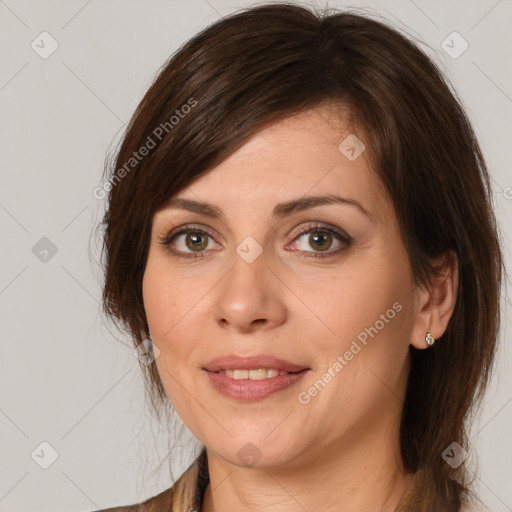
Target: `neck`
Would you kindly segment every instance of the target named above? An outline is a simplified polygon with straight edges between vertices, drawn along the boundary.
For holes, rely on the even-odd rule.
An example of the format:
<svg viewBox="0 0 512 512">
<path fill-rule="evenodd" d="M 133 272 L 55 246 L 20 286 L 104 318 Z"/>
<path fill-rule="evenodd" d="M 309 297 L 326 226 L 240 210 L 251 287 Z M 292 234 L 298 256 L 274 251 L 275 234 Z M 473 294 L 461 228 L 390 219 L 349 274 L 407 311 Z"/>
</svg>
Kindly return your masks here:
<svg viewBox="0 0 512 512">
<path fill-rule="evenodd" d="M 365 510 L 384 512 L 395 512 L 413 475 L 404 471 L 401 462 L 398 439 L 393 443 L 390 429 L 381 429 L 376 433 L 374 429 L 365 433 L 359 432 L 341 446 L 334 447 L 330 445 L 321 450 L 316 449 L 312 458 L 305 453 L 285 466 L 261 468 L 246 468 L 231 464 L 208 450 L 208 466 L 210 477 L 201 512 L 222 512 L 233 510 L 248 512 L 263 510 L 270 512 L 302 512 L 306 510 L 324 511 L 341 510 L 345 512 L 358 512 Z"/>
</svg>

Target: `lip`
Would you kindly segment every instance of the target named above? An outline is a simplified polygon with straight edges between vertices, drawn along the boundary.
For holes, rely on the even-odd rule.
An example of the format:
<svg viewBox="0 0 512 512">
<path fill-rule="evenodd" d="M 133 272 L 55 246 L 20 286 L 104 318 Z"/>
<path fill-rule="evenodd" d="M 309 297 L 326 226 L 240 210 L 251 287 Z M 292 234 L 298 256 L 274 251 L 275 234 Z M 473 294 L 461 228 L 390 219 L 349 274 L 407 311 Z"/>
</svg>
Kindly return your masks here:
<svg viewBox="0 0 512 512">
<path fill-rule="evenodd" d="M 227 355 L 220 356 L 208 362 L 203 369 L 209 372 L 216 372 L 220 370 L 249 369 L 273 368 L 281 371 L 294 372 L 301 372 L 309 369 L 308 367 L 292 363 L 291 362 L 268 355 L 244 356 Z"/>
<path fill-rule="evenodd" d="M 262 400 L 277 392 L 291 387 L 298 383 L 309 372 L 308 368 L 297 372 L 259 380 L 243 379 L 234 379 L 218 373 L 203 370 L 213 388 L 226 397 L 240 401 L 247 402 Z"/>
<path fill-rule="evenodd" d="M 225 396 L 239 401 L 248 402 L 262 400 L 277 392 L 294 386 L 309 372 L 310 368 L 268 355 L 246 356 L 227 355 L 215 358 L 205 365 L 203 371 L 213 388 Z M 260 380 L 242 379 L 234 379 L 223 374 L 215 373 L 221 370 L 248 369 L 261 369 L 259 368 L 275 369 L 290 373 Z"/>
</svg>

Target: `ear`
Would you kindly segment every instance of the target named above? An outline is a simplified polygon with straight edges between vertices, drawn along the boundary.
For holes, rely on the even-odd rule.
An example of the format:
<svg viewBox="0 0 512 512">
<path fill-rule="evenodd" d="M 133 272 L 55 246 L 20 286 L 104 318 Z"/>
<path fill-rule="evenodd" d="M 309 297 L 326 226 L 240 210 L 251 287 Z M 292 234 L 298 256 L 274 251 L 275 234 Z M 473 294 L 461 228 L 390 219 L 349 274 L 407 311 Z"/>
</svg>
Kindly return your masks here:
<svg viewBox="0 0 512 512">
<path fill-rule="evenodd" d="M 416 349 L 424 349 L 429 347 L 425 339 L 426 334 L 430 332 L 436 341 L 444 334 L 454 310 L 457 298 L 458 282 L 459 278 L 458 267 L 458 259 L 455 251 L 451 251 L 435 262 L 438 270 L 428 288 L 418 288 L 416 292 L 417 296 L 415 317 L 410 342 Z"/>
</svg>

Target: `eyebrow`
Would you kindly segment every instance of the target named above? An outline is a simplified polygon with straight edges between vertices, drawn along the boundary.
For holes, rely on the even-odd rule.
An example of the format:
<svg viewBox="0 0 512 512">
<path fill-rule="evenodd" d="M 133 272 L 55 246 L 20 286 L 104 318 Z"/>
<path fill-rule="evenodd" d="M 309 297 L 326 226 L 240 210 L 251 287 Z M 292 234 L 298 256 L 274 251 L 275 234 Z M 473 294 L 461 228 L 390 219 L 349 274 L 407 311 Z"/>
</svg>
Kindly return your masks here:
<svg viewBox="0 0 512 512">
<path fill-rule="evenodd" d="M 319 206 L 330 204 L 336 204 L 349 205 L 355 207 L 362 213 L 372 220 L 375 220 L 375 215 L 367 210 L 356 200 L 335 195 L 329 194 L 328 195 L 312 196 L 304 196 L 300 198 L 278 203 L 274 208 L 272 214 L 272 218 L 281 218 L 302 211 Z M 163 209 L 181 209 L 193 212 L 208 217 L 225 221 L 222 210 L 212 204 L 181 198 L 172 198 L 166 204 Z"/>
</svg>

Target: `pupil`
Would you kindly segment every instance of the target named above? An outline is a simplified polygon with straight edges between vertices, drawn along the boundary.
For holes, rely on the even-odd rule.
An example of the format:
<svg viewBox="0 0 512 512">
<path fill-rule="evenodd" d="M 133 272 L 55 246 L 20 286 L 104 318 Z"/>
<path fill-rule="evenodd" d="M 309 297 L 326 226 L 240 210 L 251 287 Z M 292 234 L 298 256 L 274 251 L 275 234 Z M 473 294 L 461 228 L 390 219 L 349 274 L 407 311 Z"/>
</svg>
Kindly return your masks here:
<svg viewBox="0 0 512 512">
<path fill-rule="evenodd" d="M 325 243 L 325 240 L 328 240 L 329 236 L 328 234 L 326 237 L 326 234 L 319 234 L 319 232 L 317 233 L 312 234 L 312 238 L 315 240 L 315 245 L 319 239 L 323 239 Z M 321 245 L 316 247 L 322 250 L 326 250 L 329 249 L 330 245 L 331 245 L 330 242 L 328 242 L 326 247 L 322 247 L 323 244 L 319 244 Z"/>
<path fill-rule="evenodd" d="M 203 239 L 202 241 L 203 234 L 199 233 L 195 233 L 197 234 L 190 234 L 188 238 L 190 242 L 189 247 L 190 248 L 197 248 L 202 249 L 205 244 Z M 192 247 L 190 247 L 191 243 Z"/>
</svg>

